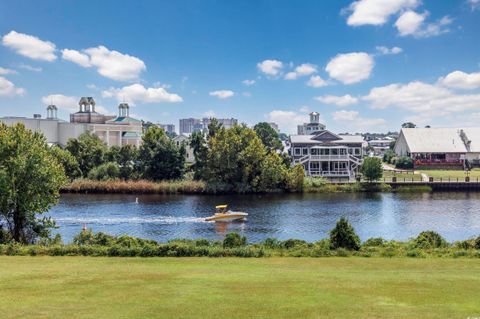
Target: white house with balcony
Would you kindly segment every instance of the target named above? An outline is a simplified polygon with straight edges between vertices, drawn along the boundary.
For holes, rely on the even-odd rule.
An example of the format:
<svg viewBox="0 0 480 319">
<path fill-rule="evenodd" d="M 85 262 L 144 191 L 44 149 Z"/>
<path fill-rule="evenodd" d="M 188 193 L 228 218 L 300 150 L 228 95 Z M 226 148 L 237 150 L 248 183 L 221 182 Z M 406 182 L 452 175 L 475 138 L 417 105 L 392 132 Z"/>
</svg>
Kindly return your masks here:
<svg viewBox="0 0 480 319">
<path fill-rule="evenodd" d="M 339 178 L 347 178 L 354 180 L 362 162 L 363 150 L 365 143 L 361 135 L 337 135 L 325 129 L 309 135 L 290 135 L 290 154 L 293 159 L 293 165 L 300 163 L 303 164 L 306 176 L 322 176 L 330 179 Z"/>
</svg>

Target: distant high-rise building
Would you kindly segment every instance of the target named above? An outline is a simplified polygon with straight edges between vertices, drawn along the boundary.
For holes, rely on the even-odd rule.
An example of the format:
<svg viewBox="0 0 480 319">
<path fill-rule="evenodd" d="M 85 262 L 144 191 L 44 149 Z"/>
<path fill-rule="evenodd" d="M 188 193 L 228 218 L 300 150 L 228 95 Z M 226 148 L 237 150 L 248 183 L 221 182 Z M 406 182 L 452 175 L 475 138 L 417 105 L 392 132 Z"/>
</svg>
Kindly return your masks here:
<svg viewBox="0 0 480 319">
<path fill-rule="evenodd" d="M 211 118 L 196 119 L 194 118 L 189 118 L 185 119 L 179 119 L 179 134 L 188 134 L 199 131 L 204 131 L 204 132 L 208 131 L 208 126 L 211 122 Z M 223 119 L 216 119 L 223 127 L 227 128 L 231 128 L 236 125 L 238 125 L 238 120 L 234 118 L 227 118 Z"/>
<path fill-rule="evenodd" d="M 323 130 L 325 130 L 326 126 L 324 124 L 320 123 L 320 117 L 319 119 L 320 114 L 317 112 L 312 112 L 308 115 L 310 115 L 310 122 L 308 123 L 303 123 L 303 125 L 298 125 L 297 130 L 297 134 L 300 135 L 310 135 L 316 132 Z"/>
<path fill-rule="evenodd" d="M 158 124 L 158 126 L 162 128 L 165 132 L 170 133 L 175 133 L 175 125 L 173 124 Z"/>
<path fill-rule="evenodd" d="M 179 122 L 179 133 L 182 134 L 186 133 L 187 134 L 193 133 L 193 132 L 201 130 L 203 128 L 201 124 L 202 124 L 200 119 L 190 118 L 186 118 L 188 119 L 180 119 Z"/>
<path fill-rule="evenodd" d="M 227 128 L 232 128 L 233 126 L 238 125 L 238 120 L 234 118 L 223 118 L 225 119 L 218 118 L 220 119 L 216 119 L 224 128 L 229 129 Z M 206 131 L 208 130 L 208 126 L 211 122 L 211 118 L 203 118 L 202 121 L 203 125 L 203 129 Z"/>
</svg>

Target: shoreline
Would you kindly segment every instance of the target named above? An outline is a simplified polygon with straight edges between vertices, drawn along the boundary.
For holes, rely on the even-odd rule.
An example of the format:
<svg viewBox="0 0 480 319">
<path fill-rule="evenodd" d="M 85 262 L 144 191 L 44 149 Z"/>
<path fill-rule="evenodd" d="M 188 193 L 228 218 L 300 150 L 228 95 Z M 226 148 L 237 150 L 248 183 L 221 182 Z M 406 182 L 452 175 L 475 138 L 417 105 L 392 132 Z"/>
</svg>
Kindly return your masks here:
<svg viewBox="0 0 480 319">
<path fill-rule="evenodd" d="M 79 179 L 71 182 L 60 189 L 60 193 L 91 194 L 164 194 L 162 195 L 175 194 L 196 195 L 202 194 L 207 195 L 230 194 L 248 194 L 242 193 L 223 191 L 211 191 L 205 182 L 201 181 L 186 180 L 154 182 L 145 180 L 132 180 L 128 181 L 120 180 L 99 181 L 84 179 Z M 388 183 L 382 182 L 368 183 L 364 182 L 348 183 L 329 183 L 323 180 L 319 180 L 305 179 L 303 190 L 296 193 L 356 193 L 379 192 L 385 193 L 406 192 L 416 192 L 420 193 L 429 192 L 454 191 L 452 192 L 480 191 L 480 183 Z M 272 190 L 263 194 L 276 193 L 290 193 L 285 190 Z"/>
</svg>

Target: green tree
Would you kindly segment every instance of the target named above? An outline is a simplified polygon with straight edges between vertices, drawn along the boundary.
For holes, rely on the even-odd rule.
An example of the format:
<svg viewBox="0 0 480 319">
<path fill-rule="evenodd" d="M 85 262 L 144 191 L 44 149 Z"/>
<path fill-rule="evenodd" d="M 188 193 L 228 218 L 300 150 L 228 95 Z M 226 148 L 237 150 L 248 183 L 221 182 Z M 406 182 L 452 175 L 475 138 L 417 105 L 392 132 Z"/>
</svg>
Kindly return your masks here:
<svg viewBox="0 0 480 319">
<path fill-rule="evenodd" d="M 416 128 L 416 125 L 414 123 L 410 122 L 406 122 L 402 124 L 401 127 L 404 128 Z"/>
<path fill-rule="evenodd" d="M 74 156 L 78 163 L 83 177 L 87 177 L 88 173 L 92 168 L 100 165 L 105 162 L 105 155 L 107 152 L 107 146 L 102 142 L 98 136 L 89 132 L 81 134 L 78 139 L 70 139 L 67 143 L 66 150 L 70 152 Z"/>
<path fill-rule="evenodd" d="M 257 177 L 261 171 L 261 164 L 266 154 L 265 148 L 261 141 L 253 130 L 243 126 L 237 126 L 230 129 L 221 128 L 215 135 L 208 140 L 208 151 L 206 164 L 205 177 L 207 183 L 212 187 L 219 190 L 243 192 L 250 192 L 258 181 Z"/>
<path fill-rule="evenodd" d="M 195 161 L 192 168 L 194 172 L 194 180 L 202 180 L 205 176 L 205 170 L 208 150 L 206 138 L 204 133 L 198 131 L 191 134 L 189 142 L 190 147 L 193 149 L 193 153 L 195 158 Z"/>
<path fill-rule="evenodd" d="M 120 149 L 117 161 L 120 171 L 120 178 L 127 180 L 127 179 L 131 179 L 136 177 L 136 164 L 138 161 L 138 155 L 139 151 L 135 146 L 129 145 L 123 145 Z"/>
<path fill-rule="evenodd" d="M 50 150 L 52 154 L 62 166 L 64 170 L 66 176 L 71 180 L 72 180 L 81 176 L 81 173 L 79 165 L 75 157 L 68 151 L 63 149 L 58 146 L 52 146 Z"/>
<path fill-rule="evenodd" d="M 120 176 L 120 170 L 119 165 L 115 162 L 107 162 L 93 168 L 88 174 L 88 178 L 94 180 L 99 180 L 101 181 L 118 179 Z"/>
<path fill-rule="evenodd" d="M 168 138 L 163 129 L 152 125 L 145 133 L 142 139 L 143 141 L 139 151 L 139 164 L 141 173 L 144 178 L 152 180 L 159 180 L 178 179 L 183 176 L 185 163 L 185 150 L 183 146 L 178 147 L 171 138 Z"/>
<path fill-rule="evenodd" d="M 223 126 L 216 118 L 210 118 L 210 122 L 208 125 L 208 138 L 214 137 L 216 134 Z"/>
<path fill-rule="evenodd" d="M 343 248 L 351 250 L 360 250 L 360 240 L 354 229 L 351 225 L 346 218 L 342 217 L 337 222 L 335 228 L 330 231 L 330 240 L 331 248 L 335 249 L 339 248 Z"/>
<path fill-rule="evenodd" d="M 278 134 L 268 123 L 264 122 L 260 122 L 254 126 L 254 129 L 257 135 L 268 150 L 282 150 L 283 148 L 281 141 Z"/>
<path fill-rule="evenodd" d="M 52 152 L 46 141 L 45 137 L 40 133 L 29 130 L 22 124 L 12 126 L 0 125 L 0 229 L 5 226 L 11 236 L 15 241 L 23 243 L 32 243 L 39 237 L 48 237 L 50 233 L 49 229 L 54 226 L 54 222 L 48 218 L 38 218 L 38 215 L 48 211 L 58 200 L 60 187 L 66 182 L 66 177 L 62 166 Z"/>
<path fill-rule="evenodd" d="M 382 176 L 383 174 L 382 163 L 380 158 L 372 157 L 368 157 L 364 159 L 361 169 L 361 171 L 365 179 L 369 182 L 373 182 L 379 180 Z"/>
<path fill-rule="evenodd" d="M 260 170 L 260 174 L 255 184 L 255 190 L 261 192 L 272 191 L 286 188 L 285 187 L 286 180 L 287 178 L 288 170 L 283 161 L 283 159 L 277 152 L 271 152 L 266 155 L 265 159 L 261 163 Z"/>
<path fill-rule="evenodd" d="M 292 168 L 290 168 L 287 174 L 286 188 L 291 192 L 301 192 L 303 189 L 305 174 L 303 166 L 301 164 L 297 164 Z"/>
<path fill-rule="evenodd" d="M 414 239 L 414 243 L 415 247 L 419 248 L 428 249 L 436 248 L 445 247 L 447 246 L 447 242 L 441 235 L 436 232 L 432 231 L 423 231 Z"/>
</svg>

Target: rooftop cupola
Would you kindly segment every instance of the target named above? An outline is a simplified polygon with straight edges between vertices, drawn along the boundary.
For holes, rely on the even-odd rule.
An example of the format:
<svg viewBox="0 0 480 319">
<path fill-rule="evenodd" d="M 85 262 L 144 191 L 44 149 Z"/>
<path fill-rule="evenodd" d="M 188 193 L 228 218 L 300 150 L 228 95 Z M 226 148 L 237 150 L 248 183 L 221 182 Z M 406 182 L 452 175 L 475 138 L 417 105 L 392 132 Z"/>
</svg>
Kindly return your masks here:
<svg viewBox="0 0 480 319">
<path fill-rule="evenodd" d="M 52 104 L 47 106 L 47 119 L 57 119 L 57 107 L 54 105 Z"/>
<path fill-rule="evenodd" d="M 319 118 L 320 114 L 317 112 L 312 112 L 308 115 L 310 115 L 310 123 L 319 123 Z"/>
<path fill-rule="evenodd" d="M 129 117 L 129 107 L 128 103 L 120 103 L 118 107 L 119 111 L 119 117 Z"/>
<path fill-rule="evenodd" d="M 95 113 L 95 104 L 96 104 L 93 98 L 94 97 L 82 97 L 79 102 L 79 108 L 80 106 L 79 112 L 84 113 Z"/>
</svg>

